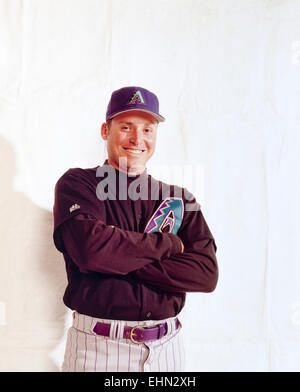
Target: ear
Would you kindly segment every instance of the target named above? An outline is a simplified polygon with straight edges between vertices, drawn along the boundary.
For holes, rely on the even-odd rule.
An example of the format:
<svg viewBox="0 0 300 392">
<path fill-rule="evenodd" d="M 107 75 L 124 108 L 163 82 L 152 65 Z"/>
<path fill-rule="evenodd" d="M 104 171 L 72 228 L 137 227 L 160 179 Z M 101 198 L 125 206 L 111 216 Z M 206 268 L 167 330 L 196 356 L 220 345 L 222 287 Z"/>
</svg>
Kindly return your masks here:
<svg viewBox="0 0 300 392">
<path fill-rule="evenodd" d="M 104 122 L 101 127 L 101 135 L 104 140 L 107 140 L 108 130 L 107 124 Z"/>
</svg>

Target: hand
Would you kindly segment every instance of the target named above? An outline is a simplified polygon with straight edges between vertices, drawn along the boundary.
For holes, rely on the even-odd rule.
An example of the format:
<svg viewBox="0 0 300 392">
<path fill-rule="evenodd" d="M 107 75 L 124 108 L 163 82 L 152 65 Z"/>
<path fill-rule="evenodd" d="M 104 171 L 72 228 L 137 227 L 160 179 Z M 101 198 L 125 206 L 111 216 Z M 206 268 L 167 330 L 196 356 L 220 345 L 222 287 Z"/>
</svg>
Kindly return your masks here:
<svg viewBox="0 0 300 392">
<path fill-rule="evenodd" d="M 184 245 L 181 239 L 180 239 L 182 247 L 181 253 L 184 253 Z"/>
</svg>

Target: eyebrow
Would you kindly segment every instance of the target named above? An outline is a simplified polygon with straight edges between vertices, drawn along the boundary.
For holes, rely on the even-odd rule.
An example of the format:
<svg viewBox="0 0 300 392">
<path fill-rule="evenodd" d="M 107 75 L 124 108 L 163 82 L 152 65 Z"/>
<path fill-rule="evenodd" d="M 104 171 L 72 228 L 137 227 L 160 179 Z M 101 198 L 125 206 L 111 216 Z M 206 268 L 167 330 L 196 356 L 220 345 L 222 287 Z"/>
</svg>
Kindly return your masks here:
<svg viewBox="0 0 300 392">
<path fill-rule="evenodd" d="M 131 122 L 126 122 L 121 120 L 117 123 L 122 124 L 133 125 L 133 123 Z M 155 125 L 155 123 L 150 123 L 148 122 L 144 124 L 147 126 Z"/>
</svg>

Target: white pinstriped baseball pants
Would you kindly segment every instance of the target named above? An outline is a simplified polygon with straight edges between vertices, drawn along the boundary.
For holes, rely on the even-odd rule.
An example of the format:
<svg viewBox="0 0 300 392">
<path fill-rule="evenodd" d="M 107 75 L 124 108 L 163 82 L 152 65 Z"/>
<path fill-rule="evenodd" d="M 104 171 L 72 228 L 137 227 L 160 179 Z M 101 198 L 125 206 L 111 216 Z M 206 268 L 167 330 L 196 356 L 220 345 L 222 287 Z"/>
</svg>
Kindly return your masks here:
<svg viewBox="0 0 300 392">
<path fill-rule="evenodd" d="M 80 314 L 76 310 L 73 314 L 73 323 L 68 332 L 65 353 L 62 368 L 62 372 L 171 372 L 180 372 L 184 370 L 185 355 L 181 333 L 181 325 L 175 331 L 175 318 L 171 318 L 163 320 L 132 321 L 112 320 L 99 319 Z M 128 339 L 122 338 L 124 326 L 149 326 L 159 324 L 167 321 L 168 327 L 168 333 L 162 338 L 155 341 L 137 344 Z M 106 337 L 98 335 L 92 330 L 97 322 L 111 323 L 110 336 Z"/>
</svg>

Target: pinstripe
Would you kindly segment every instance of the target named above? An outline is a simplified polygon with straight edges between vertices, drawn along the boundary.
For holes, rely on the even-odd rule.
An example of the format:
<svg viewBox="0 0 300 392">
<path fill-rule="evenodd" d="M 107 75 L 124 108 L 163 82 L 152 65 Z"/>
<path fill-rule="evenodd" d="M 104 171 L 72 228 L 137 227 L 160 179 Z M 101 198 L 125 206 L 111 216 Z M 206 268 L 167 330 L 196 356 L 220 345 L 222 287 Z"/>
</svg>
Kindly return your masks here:
<svg viewBox="0 0 300 392">
<path fill-rule="evenodd" d="M 117 372 L 119 368 L 119 340 L 118 338 L 117 345 L 118 350 L 117 363 Z"/>
<path fill-rule="evenodd" d="M 160 349 L 159 354 L 159 359 L 160 359 L 163 353 L 163 346 L 160 340 L 160 347 L 159 345 Z M 162 362 L 162 366 L 161 371 L 164 371 L 164 365 Z"/>
<path fill-rule="evenodd" d="M 174 372 L 176 368 L 175 363 L 174 345 L 174 339 L 169 342 L 171 343 L 171 345 L 170 350 L 170 352 L 172 348 L 173 363 L 174 367 L 173 366 L 174 371 L 173 369 Z M 172 323 L 169 323 L 169 325 L 171 329 L 172 333 L 175 332 L 175 328 Z M 177 342 L 178 340 L 178 335 L 175 339 L 176 339 Z"/>
<path fill-rule="evenodd" d="M 158 361 L 157 359 L 158 365 L 158 370 L 160 373 L 160 355 L 158 355 Z M 157 350 L 156 349 L 156 351 L 157 351 Z"/>
<path fill-rule="evenodd" d="M 158 361 L 159 373 L 161 371 L 160 362 L 160 357 L 163 350 L 163 347 L 161 341 L 159 346 L 160 348 L 160 350 L 158 354 Z"/>
<path fill-rule="evenodd" d="M 175 358 L 174 345 L 173 341 L 171 342 L 172 346 L 173 357 L 174 365 L 174 372 L 176 369 L 176 362 Z"/>
<path fill-rule="evenodd" d="M 78 341 L 78 334 L 77 330 L 75 330 L 76 340 L 75 351 L 74 358 L 75 356 L 74 365 L 74 370 L 76 373 L 76 367 L 77 357 Z"/>
<path fill-rule="evenodd" d="M 182 367 L 182 371 L 184 371 L 185 367 L 185 349 L 183 343 L 183 341 L 181 345 L 180 345 L 183 352 L 183 360 Z M 181 340 L 183 339 L 181 336 Z"/>
<path fill-rule="evenodd" d="M 106 338 L 106 373 L 108 370 L 107 371 L 108 368 L 108 343 Z"/>
<path fill-rule="evenodd" d="M 72 357 L 73 357 L 72 360 L 72 364 L 75 372 L 75 368 L 76 352 L 76 331 L 74 328 L 72 331 L 73 340 L 73 344 Z M 70 366 L 70 370 L 71 372 L 71 368 Z"/>
<path fill-rule="evenodd" d="M 149 364 L 149 372 L 151 372 L 151 367 L 152 353 L 153 350 L 149 349 L 149 356 L 148 357 L 149 361 L 148 366 Z M 147 360 L 146 361 L 147 363 Z"/>
<path fill-rule="evenodd" d="M 78 342 L 78 330 L 79 320 L 79 316 L 77 319 L 77 326 L 74 328 L 76 328 L 74 332 L 75 332 L 76 339 L 75 350 L 74 359 L 75 357 L 74 364 L 74 370 L 76 373 L 76 366 L 77 358 Z"/>
<path fill-rule="evenodd" d="M 142 359 L 142 346 L 141 344 L 140 350 L 140 354 L 139 367 L 140 371 L 143 371 L 143 369 L 141 365 Z"/>
<path fill-rule="evenodd" d="M 131 348 L 131 344 L 129 341 L 128 346 L 128 373 L 130 370 L 131 360 L 130 356 Z M 127 325 L 127 322 L 125 322 L 125 324 L 124 329 Z"/>
<path fill-rule="evenodd" d="M 167 373 L 169 370 L 169 365 L 170 365 L 169 361 L 171 361 L 171 359 L 170 352 L 171 348 L 170 344 L 171 342 L 170 340 L 167 344 L 166 349 L 166 363 Z M 173 325 L 172 323 L 168 321 L 167 326 L 167 327 L 171 334 L 172 334 L 174 330 L 173 329 Z"/>
<path fill-rule="evenodd" d="M 131 349 L 131 345 L 129 342 L 128 347 L 128 354 L 129 352 L 128 359 L 128 373 L 130 370 L 131 360 L 130 355 Z"/>
<path fill-rule="evenodd" d="M 102 343 L 105 343 L 96 337 L 98 350 L 99 354 L 99 361 L 97 358 L 97 363 L 101 364 L 101 363 L 103 352 L 102 353 L 103 347 L 102 349 L 103 345 Z M 101 370 L 101 365 L 100 368 Z"/>
<path fill-rule="evenodd" d="M 86 363 L 87 348 L 87 336 L 86 334 L 84 335 L 85 339 L 85 352 L 84 361 L 83 370 L 85 373 Z"/>
<path fill-rule="evenodd" d="M 70 347 L 69 350 L 69 364 L 68 369 L 70 372 L 71 367 L 71 363 L 72 347 L 72 329 L 70 329 L 69 332 Z"/>
<path fill-rule="evenodd" d="M 180 364 L 180 370 L 182 367 L 182 362 L 181 349 L 181 345 L 176 346 L 178 347 L 179 356 Z"/>
<path fill-rule="evenodd" d="M 166 363 L 166 367 L 168 373 L 168 348 L 169 344 L 168 343 L 165 349 L 165 353 Z"/>
<path fill-rule="evenodd" d="M 96 373 L 97 361 L 97 340 L 95 335 L 95 357 L 94 370 Z M 94 323 L 94 319 L 95 318 L 91 317 L 90 330 L 91 331 L 92 331 L 93 321 Z"/>
<path fill-rule="evenodd" d="M 96 371 L 97 367 L 97 339 L 95 335 L 95 359 L 94 370 L 96 373 L 97 369 Z"/>
<path fill-rule="evenodd" d="M 85 353 L 84 362 L 83 371 L 85 372 L 86 363 L 87 347 L 87 336 L 85 333 L 84 337 L 85 335 Z M 85 317 L 84 315 L 83 324 L 83 331 L 85 328 Z"/>
</svg>

